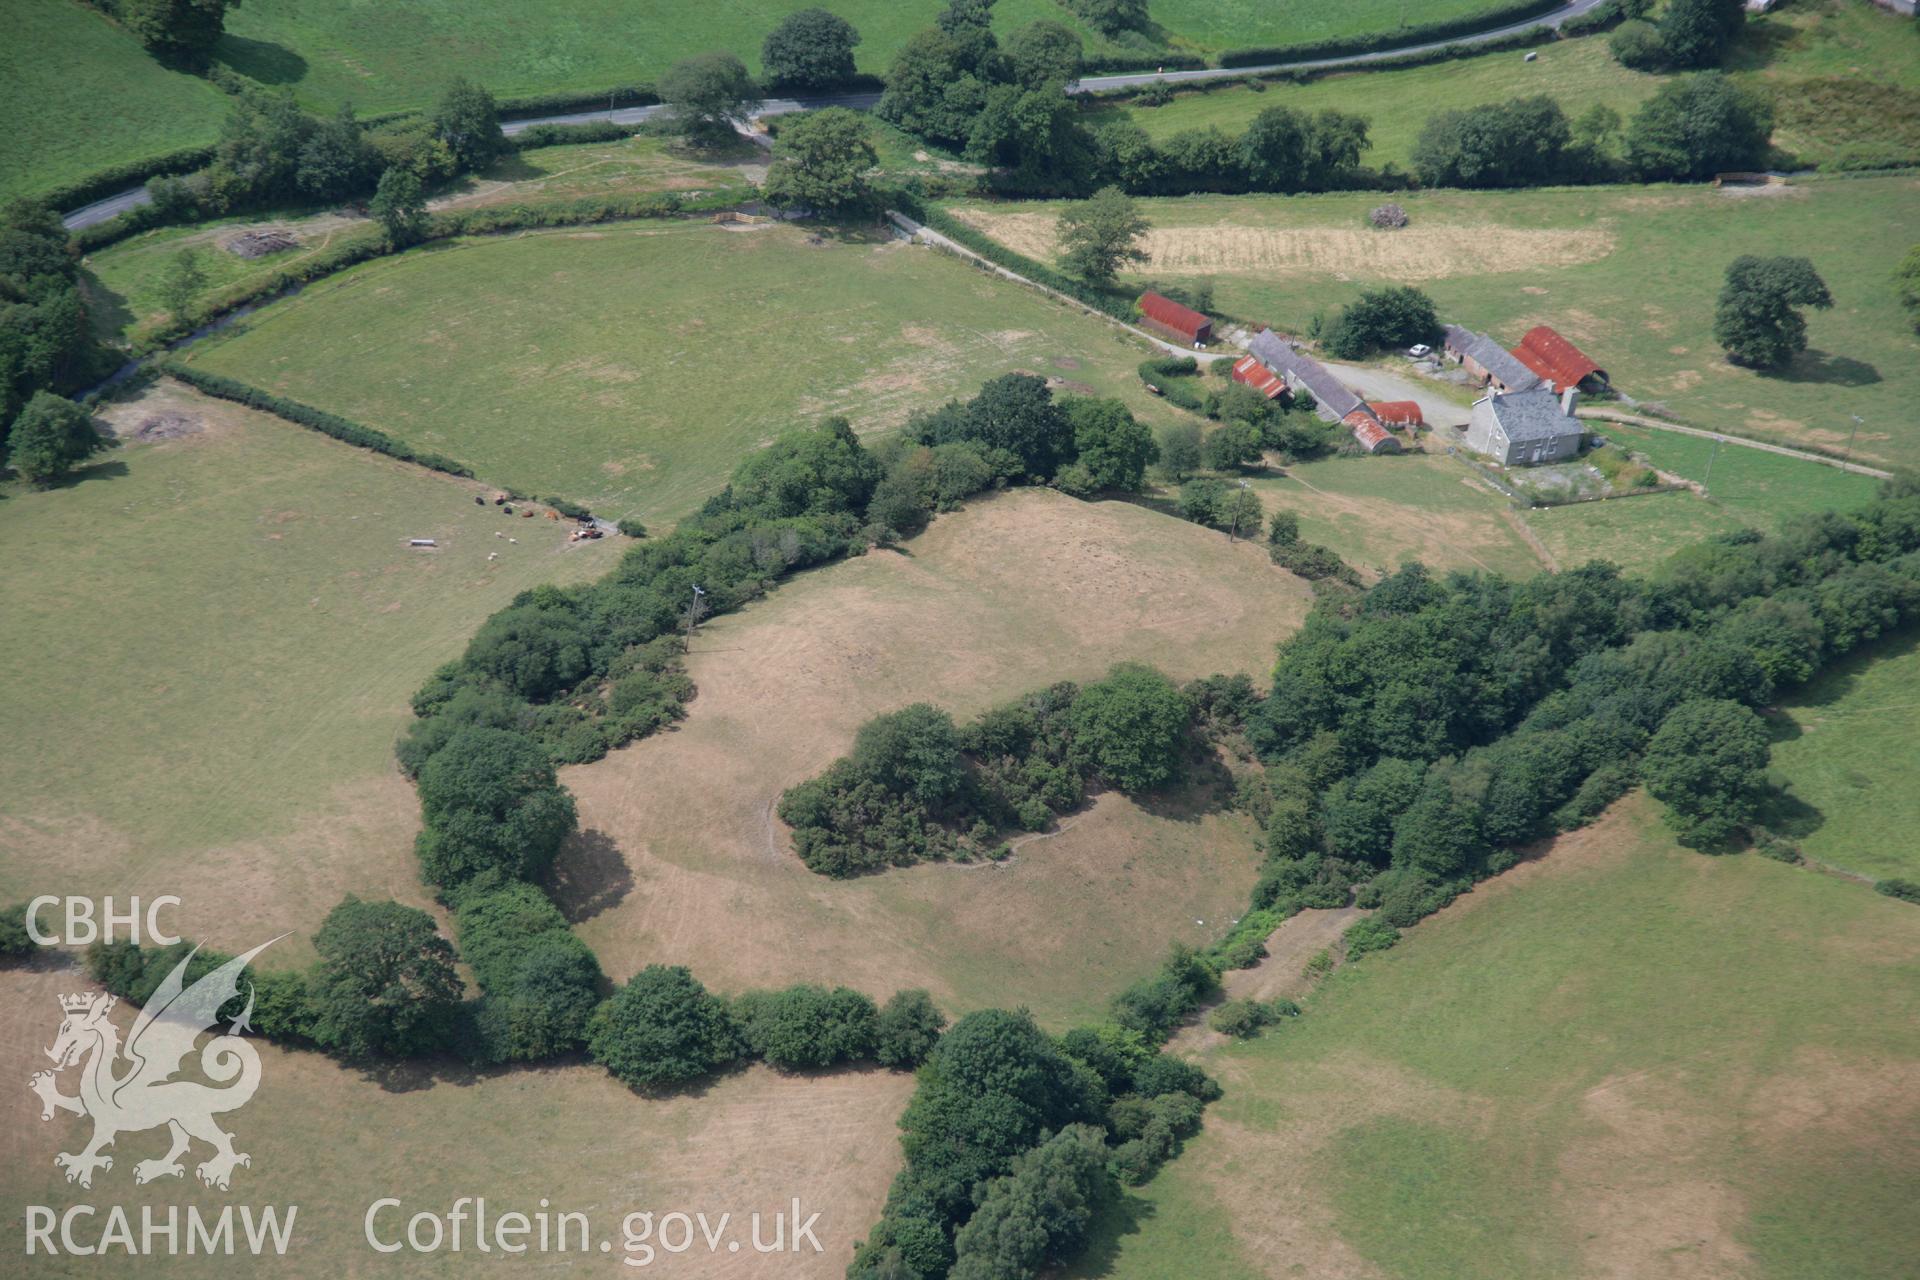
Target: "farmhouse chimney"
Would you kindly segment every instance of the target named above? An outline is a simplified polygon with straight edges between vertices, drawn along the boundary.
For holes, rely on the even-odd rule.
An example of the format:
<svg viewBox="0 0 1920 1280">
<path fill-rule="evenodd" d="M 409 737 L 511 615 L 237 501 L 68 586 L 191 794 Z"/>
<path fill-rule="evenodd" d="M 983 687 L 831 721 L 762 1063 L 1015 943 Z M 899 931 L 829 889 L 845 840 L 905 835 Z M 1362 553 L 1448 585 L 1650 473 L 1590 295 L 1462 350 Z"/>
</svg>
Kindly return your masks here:
<svg viewBox="0 0 1920 1280">
<path fill-rule="evenodd" d="M 1561 399 L 1563 414 L 1568 417 L 1573 417 L 1579 401 L 1580 395 L 1579 389 L 1575 386 L 1570 386 L 1563 391 Z"/>
</svg>

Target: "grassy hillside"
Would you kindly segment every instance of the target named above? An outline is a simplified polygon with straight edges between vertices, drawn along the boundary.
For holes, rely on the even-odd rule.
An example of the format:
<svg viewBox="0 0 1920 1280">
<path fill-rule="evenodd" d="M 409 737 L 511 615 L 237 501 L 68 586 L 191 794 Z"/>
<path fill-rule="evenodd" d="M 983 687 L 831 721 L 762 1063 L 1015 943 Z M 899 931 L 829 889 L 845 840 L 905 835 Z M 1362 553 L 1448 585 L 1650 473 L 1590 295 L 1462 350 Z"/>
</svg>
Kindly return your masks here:
<svg viewBox="0 0 1920 1280">
<path fill-rule="evenodd" d="M 1888 1278 L 1906 1274 L 1920 1240 L 1909 1206 L 1920 1189 L 1920 912 L 1849 883 L 1751 857 L 1709 858 L 1677 848 L 1639 798 L 1419 926 L 1394 950 L 1335 972 L 1297 1024 L 1202 1058 L 1228 1089 L 1184 1154 L 1110 1222 L 1107 1240 L 1078 1276 L 1293 1276 L 1304 1258 L 1315 1275 L 1418 1277 L 1649 1275 Z"/>
<path fill-rule="evenodd" d="M 909 413 L 973 391 L 988 377 L 1020 368 L 1151 405 L 1132 370 L 1144 349 L 1117 329 L 940 255 L 877 236 L 815 234 L 796 228 L 649 223 L 445 245 L 345 272 L 251 317 L 190 359 L 461 458 L 487 478 L 543 493 L 556 492 L 656 524 L 679 517 L 717 491 L 741 454 L 791 425 L 841 413 L 867 433 L 898 425 Z"/>
<path fill-rule="evenodd" d="M 1532 62 L 1514 49 L 1399 70 L 1346 72 L 1300 84 L 1272 83 L 1257 89 L 1238 84 L 1186 92 L 1163 106 L 1108 103 L 1089 108 L 1093 123 L 1126 118 L 1157 138 L 1188 128 L 1216 127 L 1233 136 L 1260 111 L 1279 104 L 1302 110 L 1337 109 L 1370 118 L 1372 147 L 1363 158 L 1368 165 L 1408 167 L 1414 142 L 1433 113 L 1543 93 L 1557 99 L 1570 119 L 1599 104 L 1627 117 L 1669 77 L 1630 70 L 1613 60 L 1604 35 L 1543 45 Z M 1920 33 L 1910 21 L 1854 0 L 1807 0 L 1751 20 L 1727 69 L 1773 96 L 1778 114 L 1776 142 L 1804 165 L 1861 164 L 1866 158 L 1920 160 Z"/>
<path fill-rule="evenodd" d="M 164 69 L 148 55 L 139 42 L 100 13 L 71 0 L 9 0 L 4 9 L 6 39 L 0 42 L 0 116 L 8 122 L 0 135 L 0 200 L 34 194 L 57 184 L 75 181 L 105 167 L 212 141 L 226 109 L 224 95 L 202 79 Z"/>
<path fill-rule="evenodd" d="M 1835 667 L 1785 703 L 1774 721 L 1773 776 L 1792 796 L 1781 808 L 1778 824 L 1797 835 L 1806 854 L 1847 870 L 1875 878 L 1902 877 L 1920 880 L 1920 853 L 1912 834 L 1920 828 L 1920 796 L 1911 784 L 1920 747 L 1920 637 L 1908 635 Z"/>
<path fill-rule="evenodd" d="M 1856 446 L 1862 459 L 1902 463 L 1920 438 L 1911 405 L 1920 399 L 1920 343 L 1898 307 L 1888 277 L 1920 214 L 1920 177 L 1898 176 L 1867 179 L 1811 179 L 1762 195 L 1738 195 L 1705 187 L 1630 187 L 1532 192 L 1426 192 L 1403 197 L 1413 225 L 1394 233 L 1368 231 L 1362 219 L 1378 196 L 1202 197 L 1143 202 L 1154 227 L 1141 277 L 1211 279 L 1221 310 L 1286 331 L 1303 333 L 1316 312 L 1332 312 L 1370 285 L 1408 282 L 1430 293 L 1445 318 L 1514 341 L 1533 324 L 1549 322 L 1609 369 L 1616 387 L 1641 401 L 1659 403 L 1690 423 L 1842 450 L 1862 417 Z M 1729 365 L 1711 335 L 1713 307 L 1728 262 L 1739 254 L 1807 253 L 1832 289 L 1836 307 L 1809 316 L 1810 349 L 1780 374 L 1763 374 Z M 1005 241 L 1036 255 L 1051 254 L 1053 205 L 963 206 L 958 211 Z"/>
<path fill-rule="evenodd" d="M 216 927 L 311 928 L 346 890 L 423 900 L 411 851 L 418 804 L 392 765 L 392 745 L 409 718 L 407 699 L 433 669 L 458 652 L 483 618 L 526 588 L 601 574 L 614 562 L 611 542 L 567 547 L 556 523 L 510 519 L 471 500 L 480 487 L 406 466 L 183 389 L 163 387 L 109 413 L 125 432 L 174 414 L 195 430 L 174 440 L 126 444 L 69 489 L 8 493 L 0 505 L 0 540 L 34 554 L 7 556 L 0 583 L 0 732 L 11 745 L 0 757 L 0 901 L 42 892 L 178 894 L 186 900 L 182 931 L 199 936 Z M 409 550 L 410 537 L 437 537 L 439 550 Z"/>
</svg>

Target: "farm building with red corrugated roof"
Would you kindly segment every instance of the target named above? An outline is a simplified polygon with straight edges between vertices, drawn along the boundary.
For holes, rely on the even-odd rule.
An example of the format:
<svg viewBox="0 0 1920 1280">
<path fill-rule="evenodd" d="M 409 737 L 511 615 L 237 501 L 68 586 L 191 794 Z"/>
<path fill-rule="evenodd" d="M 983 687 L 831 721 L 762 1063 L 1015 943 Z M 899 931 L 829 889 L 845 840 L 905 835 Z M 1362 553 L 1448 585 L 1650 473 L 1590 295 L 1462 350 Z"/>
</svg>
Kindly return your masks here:
<svg viewBox="0 0 1920 1280">
<path fill-rule="evenodd" d="M 1590 380 L 1603 383 L 1608 381 L 1606 372 L 1572 343 L 1549 326 L 1539 325 L 1528 331 L 1511 353 L 1557 393 L 1581 386 Z"/>
<path fill-rule="evenodd" d="M 1397 453 L 1402 451 L 1401 442 L 1364 407 L 1348 413 L 1343 420 L 1355 440 L 1368 454 Z"/>
<path fill-rule="evenodd" d="M 1424 425 L 1423 413 L 1418 403 L 1410 400 L 1399 401 L 1369 402 L 1368 406 L 1381 422 L 1391 427 L 1395 426 L 1418 427 Z"/>
<path fill-rule="evenodd" d="M 1206 316 L 1156 292 L 1147 292 L 1140 296 L 1137 305 L 1145 324 L 1148 328 L 1188 345 L 1203 346 L 1212 340 L 1212 320 Z"/>
<path fill-rule="evenodd" d="M 1283 378 L 1269 369 L 1254 355 L 1246 355 L 1234 364 L 1231 372 L 1232 380 L 1247 385 L 1270 400 L 1277 400 L 1288 394 L 1287 384 Z"/>
</svg>

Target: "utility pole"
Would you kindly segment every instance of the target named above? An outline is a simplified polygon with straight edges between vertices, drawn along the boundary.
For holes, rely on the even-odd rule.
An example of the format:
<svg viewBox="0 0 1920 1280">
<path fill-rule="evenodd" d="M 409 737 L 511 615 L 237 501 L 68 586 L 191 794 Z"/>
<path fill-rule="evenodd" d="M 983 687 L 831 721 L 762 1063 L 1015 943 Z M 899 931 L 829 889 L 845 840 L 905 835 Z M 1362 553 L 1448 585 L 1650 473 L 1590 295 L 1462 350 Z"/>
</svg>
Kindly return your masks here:
<svg viewBox="0 0 1920 1280">
<path fill-rule="evenodd" d="M 1845 460 L 1850 465 L 1855 440 L 1859 429 L 1864 420 L 1858 415 L 1850 415 L 1854 424 L 1846 451 Z"/>
<path fill-rule="evenodd" d="M 1710 487 L 1711 474 L 1714 463 L 1717 458 L 1717 453 L 1723 438 L 1716 435 L 1715 437 L 1705 475 L 1702 482 L 1703 489 Z"/>
<path fill-rule="evenodd" d="M 707 593 L 697 583 L 692 586 L 692 598 L 686 613 L 687 624 L 685 640 L 683 646 L 683 652 L 690 651 L 691 639 L 695 628 L 708 609 L 703 600 Z"/>
</svg>

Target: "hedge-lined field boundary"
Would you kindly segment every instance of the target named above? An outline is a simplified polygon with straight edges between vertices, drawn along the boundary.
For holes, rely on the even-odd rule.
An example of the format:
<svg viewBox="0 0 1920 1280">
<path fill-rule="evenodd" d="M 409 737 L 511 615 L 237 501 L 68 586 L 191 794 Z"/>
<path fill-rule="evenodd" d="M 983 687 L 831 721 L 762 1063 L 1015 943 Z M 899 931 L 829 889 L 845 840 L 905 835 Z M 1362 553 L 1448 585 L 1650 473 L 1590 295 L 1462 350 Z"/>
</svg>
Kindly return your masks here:
<svg viewBox="0 0 1920 1280">
<path fill-rule="evenodd" d="M 1287 62 L 1299 62 L 1371 53 L 1486 32 L 1548 14 L 1565 7 L 1565 0 L 1523 0 L 1450 20 L 1413 25 L 1391 32 L 1358 35 L 1290 45 L 1255 47 L 1225 51 L 1219 56 L 1218 66 L 1229 68 Z"/>
<path fill-rule="evenodd" d="M 276 394 L 234 378 L 208 372 L 175 360 L 162 360 L 154 364 L 155 372 L 177 379 L 210 396 L 260 410 L 354 446 L 460 478 L 474 479 L 474 472 L 464 464 L 441 454 L 421 451 L 374 428 Z"/>
</svg>

